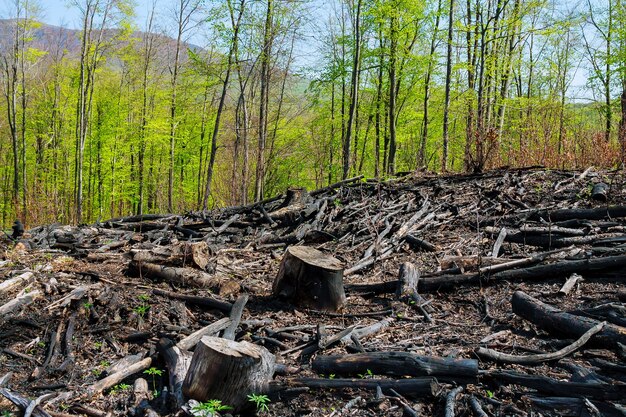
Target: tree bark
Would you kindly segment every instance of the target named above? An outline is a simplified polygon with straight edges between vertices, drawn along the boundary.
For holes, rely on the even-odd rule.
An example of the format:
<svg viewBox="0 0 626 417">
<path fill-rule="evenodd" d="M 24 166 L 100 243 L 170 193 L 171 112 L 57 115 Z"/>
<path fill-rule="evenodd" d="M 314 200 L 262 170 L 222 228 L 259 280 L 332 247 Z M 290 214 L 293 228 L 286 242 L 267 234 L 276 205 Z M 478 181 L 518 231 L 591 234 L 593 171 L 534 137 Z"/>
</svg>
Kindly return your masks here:
<svg viewBox="0 0 626 417">
<path fill-rule="evenodd" d="M 366 374 L 368 370 L 376 374 L 383 374 L 397 377 L 408 376 L 417 377 L 421 376 L 448 377 L 459 377 L 474 379 L 478 377 L 478 361 L 474 359 L 465 359 L 443 358 L 419 355 L 408 352 L 372 352 L 346 355 L 324 356 L 317 356 L 312 363 L 312 369 L 316 372 L 326 374 L 336 373 L 342 375 Z"/>
<path fill-rule="evenodd" d="M 251 405 L 247 396 L 251 394 L 261 394 L 267 392 L 269 383 L 274 373 L 275 367 L 275 357 L 263 347 L 246 342 L 237 342 L 215 337 L 204 337 L 197 346 L 183 384 L 183 392 L 186 396 L 201 402 L 217 398 L 225 404 L 233 407 L 235 412 L 240 412 Z"/>
<path fill-rule="evenodd" d="M 288 248 L 282 260 L 278 274 L 273 285 L 273 295 L 293 301 L 298 305 L 310 308 L 328 311 L 339 311 L 346 301 L 343 284 L 343 267 L 338 260 L 313 248 L 304 246 L 293 246 Z"/>
<path fill-rule="evenodd" d="M 600 323 L 596 320 L 567 313 L 533 298 L 526 294 L 517 290 L 514 294 L 511 302 L 514 313 L 530 321 L 538 327 L 552 333 L 579 338 L 592 328 Z M 593 336 L 592 342 L 600 345 L 617 347 L 619 343 L 626 344 L 626 331 L 623 327 L 610 324 L 605 324 L 602 330 Z"/>
<path fill-rule="evenodd" d="M 450 0 L 447 44 L 446 65 L 445 92 L 443 123 L 443 133 L 442 154 L 441 167 L 442 171 L 446 171 L 448 167 L 449 129 L 450 94 L 451 84 L 452 62 L 453 21 L 454 15 L 454 0 Z"/>
</svg>

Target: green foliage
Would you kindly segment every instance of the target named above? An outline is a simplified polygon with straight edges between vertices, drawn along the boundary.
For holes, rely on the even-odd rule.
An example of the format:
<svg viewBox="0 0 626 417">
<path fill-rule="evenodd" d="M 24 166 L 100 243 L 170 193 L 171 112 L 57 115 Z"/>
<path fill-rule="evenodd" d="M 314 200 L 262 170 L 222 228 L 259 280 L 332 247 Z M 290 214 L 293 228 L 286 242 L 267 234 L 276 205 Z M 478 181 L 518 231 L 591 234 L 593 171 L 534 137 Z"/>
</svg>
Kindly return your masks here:
<svg viewBox="0 0 626 417">
<path fill-rule="evenodd" d="M 254 394 L 254 393 L 248 395 L 248 401 L 249 401 L 255 404 L 257 412 L 265 412 L 269 411 L 268 404 L 270 403 L 270 399 L 267 395 L 259 394 Z"/>
<path fill-rule="evenodd" d="M 123 392 L 131 389 L 131 386 L 127 384 L 123 383 L 121 383 L 116 385 L 108 392 L 112 395 L 116 395 Z"/>
<path fill-rule="evenodd" d="M 549 1 L 511 2 L 497 11 L 498 2 L 471 2 L 471 13 L 459 6 L 454 12 L 449 166 L 454 170 L 478 167 L 542 165 L 563 168 L 614 165 L 621 161 L 618 127 L 620 123 L 619 97 L 626 78 L 626 11 L 621 3 L 580 2 L 563 14 L 555 14 Z M 87 54 L 95 61 L 84 149 L 83 222 L 138 212 L 140 200 L 144 214 L 168 211 L 170 122 L 174 124 L 172 211 L 179 212 L 197 209 L 204 194 L 208 151 L 233 33 L 229 6 L 236 16 L 240 2 L 205 1 L 201 12 L 190 20 L 198 23 L 183 36 L 193 40 L 195 29 L 209 34 L 203 46 L 184 45 L 176 85 L 176 118 L 171 121 L 174 41 L 155 34 L 152 49 L 146 48 L 149 38 L 134 23 L 134 1 L 114 1 L 104 28 L 108 29 L 97 54 L 93 43 Z M 0 205 L 3 227 L 22 216 L 29 225 L 76 222 L 76 136 L 80 65 L 77 46 L 45 41 L 35 2 L 17 2 L 25 7 L 14 25 L 3 26 L 9 36 L 16 29 L 22 36 L 17 55 L 4 52 L 0 58 L 25 70 L 14 79 L 4 78 L 0 103 L 0 157 Z M 383 164 L 388 153 L 391 38 L 397 41 L 396 64 L 398 82 L 396 118 L 397 171 L 411 171 L 422 166 L 434 171 L 441 167 L 447 2 L 400 0 L 362 1 L 360 28 L 362 39 L 355 129 L 349 174 L 385 177 Z M 354 26 L 357 2 L 344 3 L 340 13 L 330 13 L 326 30 L 314 35 L 322 40 L 320 53 L 299 49 L 297 38 L 305 32 L 306 2 L 275 2 L 271 58 L 273 71 L 270 84 L 268 137 L 264 183 L 265 197 L 284 192 L 287 186 L 319 187 L 341 180 L 342 140 L 346 135 L 352 66 L 356 49 Z M 210 203 L 218 206 L 248 204 L 255 184 L 259 102 L 258 61 L 261 51 L 265 11 L 262 2 L 246 2 L 239 33 L 240 39 L 222 117 Z M 17 128 L 13 139 L 10 129 L 11 102 L 15 104 Z M 572 90 L 583 73 L 589 73 L 584 91 Z M 141 317 L 148 312 L 147 298 L 135 310 Z M 156 25 L 170 26 L 158 9 Z M 312 58 L 307 68 L 297 59 L 304 54 Z M 103 21 L 103 8 L 93 17 L 96 26 Z M 12 80 L 18 87 L 13 98 L 7 92 Z M 468 45 L 475 45 L 473 60 L 468 60 Z M 424 132 L 424 156 L 418 158 Z M 426 90 L 428 94 L 428 120 L 424 120 L 426 112 Z M 13 190 L 13 178 L 17 178 L 18 190 Z M 14 156 L 18 161 L 17 173 L 13 166 Z M 27 109 L 20 108 L 24 96 Z"/>
<path fill-rule="evenodd" d="M 158 392 L 156 388 L 156 376 L 162 376 L 163 372 L 163 371 L 155 367 L 151 367 L 143 371 L 143 373 L 151 376 L 152 380 L 153 394 L 155 397 L 158 396 Z"/>
<path fill-rule="evenodd" d="M 134 308 L 133 311 L 135 311 L 139 316 L 143 318 L 145 314 L 146 314 L 150 307 L 150 306 L 143 304 Z"/>
<path fill-rule="evenodd" d="M 193 415 L 200 417 L 209 417 L 213 416 L 216 412 L 231 410 L 232 407 L 222 404 L 221 400 L 212 399 L 205 402 L 202 402 L 192 408 Z"/>
<path fill-rule="evenodd" d="M 369 369 L 368 368 L 364 374 L 356 374 L 360 377 L 358 378 L 365 379 L 372 378 L 373 376 L 373 372 Z"/>
</svg>

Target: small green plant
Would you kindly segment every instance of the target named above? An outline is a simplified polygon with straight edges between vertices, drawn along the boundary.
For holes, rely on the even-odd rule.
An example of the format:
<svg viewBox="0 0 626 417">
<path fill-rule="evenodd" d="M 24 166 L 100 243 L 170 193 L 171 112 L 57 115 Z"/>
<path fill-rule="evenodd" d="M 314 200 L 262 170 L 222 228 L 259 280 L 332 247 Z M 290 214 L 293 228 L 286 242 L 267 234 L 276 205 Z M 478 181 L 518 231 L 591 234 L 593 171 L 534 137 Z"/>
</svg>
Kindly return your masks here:
<svg viewBox="0 0 626 417">
<path fill-rule="evenodd" d="M 329 379 L 334 379 L 336 375 L 334 374 L 329 374 Z"/>
<path fill-rule="evenodd" d="M 38 347 L 45 348 L 46 344 L 44 341 L 39 341 L 37 344 Z"/>
<path fill-rule="evenodd" d="M 137 297 L 141 304 L 133 309 L 133 311 L 137 313 L 141 318 L 143 318 L 150 308 L 150 305 L 146 303 L 150 300 L 150 296 L 146 294 L 141 294 Z"/>
<path fill-rule="evenodd" d="M 254 393 L 248 395 L 248 399 L 249 401 L 254 403 L 258 412 L 264 412 L 269 411 L 268 404 L 270 401 L 269 397 L 267 395 L 259 394 L 254 394 Z"/>
<path fill-rule="evenodd" d="M 99 369 L 92 369 L 91 373 L 96 377 L 99 377 L 102 373 L 103 371 Z"/>
<path fill-rule="evenodd" d="M 361 379 L 365 379 L 373 377 L 373 372 L 369 369 L 368 368 L 364 374 L 357 374 Z"/>
<path fill-rule="evenodd" d="M 94 348 L 95 348 L 99 350 L 103 347 L 103 342 L 94 342 L 93 344 Z"/>
<path fill-rule="evenodd" d="M 83 307 L 87 310 L 89 310 L 92 306 L 93 308 L 93 304 L 89 302 L 85 302 L 83 305 Z"/>
<path fill-rule="evenodd" d="M 161 376 L 163 372 L 163 371 L 157 368 L 153 367 L 150 368 L 143 371 L 144 375 L 145 374 L 151 375 L 152 377 L 153 394 L 157 397 L 158 392 L 156 389 L 156 376 Z"/>
<path fill-rule="evenodd" d="M 486 391 L 488 398 L 492 398 L 494 397 L 494 393 L 492 391 L 488 390 Z"/>
<path fill-rule="evenodd" d="M 127 390 L 131 388 L 131 386 L 127 384 L 122 383 L 116 385 L 110 390 L 110 394 L 113 395 L 115 395 L 122 392 Z"/>
<path fill-rule="evenodd" d="M 203 417 L 208 417 L 212 416 L 217 412 L 231 410 L 232 407 L 222 404 L 221 400 L 212 399 L 205 402 L 202 402 L 192 408 L 192 411 L 195 415 Z"/>
<path fill-rule="evenodd" d="M 104 368 L 109 367 L 111 365 L 109 361 L 105 360 L 102 360 L 99 365 Z"/>
<path fill-rule="evenodd" d="M 143 318 L 145 314 L 146 314 L 150 307 L 150 306 L 143 304 L 141 305 L 136 307 L 132 310 L 135 312 L 141 317 Z"/>
<path fill-rule="evenodd" d="M 4 410 L 2 413 L 2 417 L 11 417 L 11 413 L 8 411 Z"/>
</svg>

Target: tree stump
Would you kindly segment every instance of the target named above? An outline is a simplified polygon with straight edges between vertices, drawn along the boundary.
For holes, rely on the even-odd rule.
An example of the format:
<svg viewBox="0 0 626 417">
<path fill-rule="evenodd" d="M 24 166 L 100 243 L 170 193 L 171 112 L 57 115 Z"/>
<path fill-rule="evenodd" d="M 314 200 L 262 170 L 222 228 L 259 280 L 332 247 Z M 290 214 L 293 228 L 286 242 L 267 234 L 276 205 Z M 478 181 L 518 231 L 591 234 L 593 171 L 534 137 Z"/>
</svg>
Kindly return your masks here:
<svg viewBox="0 0 626 417">
<path fill-rule="evenodd" d="M 186 376 L 183 385 L 183 392 L 186 397 L 202 402 L 214 399 L 220 400 L 225 405 L 233 407 L 235 413 L 252 406 L 247 397 L 250 394 L 263 394 L 267 390 L 275 369 L 275 358 L 268 350 L 263 347 L 246 342 L 237 342 L 215 337 L 206 336 L 201 339 L 195 350 Z"/>
<path fill-rule="evenodd" d="M 346 299 L 343 284 L 343 267 L 339 260 L 316 249 L 304 246 L 293 246 L 288 248 L 282 260 L 278 274 L 273 285 L 273 294 L 291 301 L 296 305 L 325 311 L 338 311 L 343 305 Z"/>
</svg>

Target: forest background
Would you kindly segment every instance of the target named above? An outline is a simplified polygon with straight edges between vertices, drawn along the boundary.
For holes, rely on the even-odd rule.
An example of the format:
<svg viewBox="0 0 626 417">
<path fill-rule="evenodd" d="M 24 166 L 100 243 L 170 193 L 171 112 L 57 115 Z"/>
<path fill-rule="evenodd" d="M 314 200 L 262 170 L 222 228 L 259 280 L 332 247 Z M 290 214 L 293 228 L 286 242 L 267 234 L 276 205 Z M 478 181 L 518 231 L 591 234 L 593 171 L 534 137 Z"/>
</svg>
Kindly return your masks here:
<svg viewBox="0 0 626 417">
<path fill-rule="evenodd" d="M 135 213 L 180 212 L 251 203 L 284 191 L 289 186 L 318 187 L 356 175 L 383 178 L 410 171 L 478 171 L 497 166 L 541 165 L 552 168 L 611 167 L 623 163 L 626 134 L 626 9 L 621 0 L 588 0 L 575 3 L 561 0 L 166 0 L 136 4 L 129 0 L 74 0 L 67 2 L 67 16 L 76 16 L 77 28 L 42 23 L 57 1 L 5 0 L 0 29 L 0 204 L 3 227 L 20 218 L 29 226 L 51 222 L 80 223 Z"/>
</svg>

